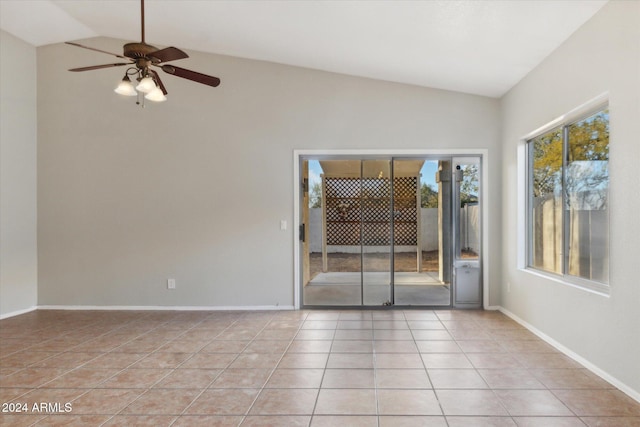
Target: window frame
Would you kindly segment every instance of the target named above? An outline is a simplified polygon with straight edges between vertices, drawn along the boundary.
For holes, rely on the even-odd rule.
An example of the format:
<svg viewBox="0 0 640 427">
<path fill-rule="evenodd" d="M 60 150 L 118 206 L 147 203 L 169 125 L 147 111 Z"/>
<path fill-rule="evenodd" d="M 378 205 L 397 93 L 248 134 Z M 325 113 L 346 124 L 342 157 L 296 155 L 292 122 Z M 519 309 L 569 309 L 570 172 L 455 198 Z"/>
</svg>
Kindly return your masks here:
<svg viewBox="0 0 640 427">
<path fill-rule="evenodd" d="M 521 141 L 523 145 L 523 158 L 521 163 L 524 173 L 524 186 L 520 186 L 525 192 L 523 199 L 525 212 L 523 236 L 521 250 L 523 255 L 520 259 L 519 264 L 520 269 L 535 275 L 547 278 L 560 283 L 606 296 L 610 295 L 611 281 L 610 268 L 607 275 L 607 283 L 592 280 L 569 274 L 567 262 L 567 253 L 569 242 L 569 227 L 566 210 L 566 197 L 565 193 L 567 160 L 566 155 L 569 127 L 574 124 L 608 109 L 610 116 L 610 109 L 608 93 L 605 93 L 539 128 L 523 137 Z M 554 130 L 560 130 L 562 134 L 562 168 L 561 172 L 562 192 L 562 240 L 561 273 L 552 272 L 533 266 L 533 228 L 532 224 L 533 208 L 533 166 L 532 141 L 538 137 Z M 611 235 L 608 231 L 608 241 L 607 258 L 610 263 Z M 609 175 L 608 184 L 610 194 L 611 179 Z M 610 232 L 611 219 L 607 224 Z"/>
</svg>

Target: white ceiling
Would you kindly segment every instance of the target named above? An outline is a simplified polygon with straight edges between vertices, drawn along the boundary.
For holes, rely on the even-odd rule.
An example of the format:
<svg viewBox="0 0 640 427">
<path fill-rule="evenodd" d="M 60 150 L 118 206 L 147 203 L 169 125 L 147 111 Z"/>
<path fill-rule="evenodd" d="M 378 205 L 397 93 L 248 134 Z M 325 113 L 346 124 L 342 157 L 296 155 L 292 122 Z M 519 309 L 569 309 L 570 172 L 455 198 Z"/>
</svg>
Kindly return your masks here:
<svg viewBox="0 0 640 427">
<path fill-rule="evenodd" d="M 145 0 L 146 42 L 162 47 L 166 46 L 268 61 L 378 79 L 495 97 L 502 96 L 605 4 L 607 0 L 459 1 L 393 1 L 245 0 Z M 140 42 L 140 8 L 138 0 L 0 0 L 0 28 L 36 46 L 101 36 Z M 78 48 L 78 57 L 85 54 Z"/>
</svg>

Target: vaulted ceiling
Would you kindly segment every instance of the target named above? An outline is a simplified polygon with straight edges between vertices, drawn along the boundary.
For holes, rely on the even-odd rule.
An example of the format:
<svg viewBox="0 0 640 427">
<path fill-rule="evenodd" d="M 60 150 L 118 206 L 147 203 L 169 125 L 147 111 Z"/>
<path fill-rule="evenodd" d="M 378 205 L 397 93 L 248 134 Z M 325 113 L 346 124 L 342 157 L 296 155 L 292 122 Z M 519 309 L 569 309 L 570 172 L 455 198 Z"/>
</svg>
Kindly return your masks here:
<svg viewBox="0 0 640 427">
<path fill-rule="evenodd" d="M 173 46 L 186 50 L 193 50 L 267 61 L 377 79 L 495 97 L 502 96 L 603 6 L 607 0 L 461 1 L 402 1 L 236 0 L 145 0 L 146 41 L 158 47 Z M 1 0 L 0 5 L 0 28 L 36 46 L 101 36 L 140 42 L 140 2 L 136 0 Z M 86 53 L 78 49 L 79 59 Z"/>
</svg>

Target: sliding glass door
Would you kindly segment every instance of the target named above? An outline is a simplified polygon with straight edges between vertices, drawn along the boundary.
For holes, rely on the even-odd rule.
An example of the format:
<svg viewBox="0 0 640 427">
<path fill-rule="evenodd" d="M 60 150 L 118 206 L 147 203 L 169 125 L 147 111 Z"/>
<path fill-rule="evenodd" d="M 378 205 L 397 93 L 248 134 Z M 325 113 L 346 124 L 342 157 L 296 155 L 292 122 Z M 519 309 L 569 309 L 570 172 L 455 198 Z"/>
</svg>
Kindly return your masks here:
<svg viewBox="0 0 640 427">
<path fill-rule="evenodd" d="M 361 182 L 360 195 L 361 237 L 360 242 L 362 257 L 362 282 L 363 304 L 369 306 L 392 305 L 392 269 L 390 268 L 392 260 L 392 199 L 391 161 L 387 159 L 379 160 L 361 160 Z"/>
<path fill-rule="evenodd" d="M 393 212 L 394 254 L 393 273 L 394 305 L 449 306 L 451 301 L 450 294 L 450 184 L 445 175 L 450 173 L 449 160 L 424 159 L 393 159 L 394 181 L 394 205 Z"/>
<path fill-rule="evenodd" d="M 453 157 L 431 158 L 306 158 L 301 161 L 303 195 L 301 199 L 301 252 L 302 306 L 452 306 L 452 276 L 454 259 L 468 258 L 478 243 L 474 241 L 477 223 L 466 225 L 477 218 L 478 161 L 462 165 L 473 179 L 458 183 Z M 464 212 L 458 208 L 464 196 Z M 454 227 L 467 227 L 454 232 Z"/>
</svg>

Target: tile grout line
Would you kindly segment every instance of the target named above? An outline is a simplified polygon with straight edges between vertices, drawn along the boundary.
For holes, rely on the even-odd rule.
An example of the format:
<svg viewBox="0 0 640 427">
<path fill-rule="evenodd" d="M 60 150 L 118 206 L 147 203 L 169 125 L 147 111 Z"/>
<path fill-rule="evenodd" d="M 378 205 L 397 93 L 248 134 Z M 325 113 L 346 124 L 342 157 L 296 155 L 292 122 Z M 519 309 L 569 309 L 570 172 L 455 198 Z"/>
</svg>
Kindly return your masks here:
<svg viewBox="0 0 640 427">
<path fill-rule="evenodd" d="M 413 340 L 413 342 L 416 347 L 421 362 L 428 379 L 431 386 L 431 389 L 438 403 L 441 413 L 448 427 L 449 423 L 446 416 L 439 397 L 437 393 L 434 385 L 428 370 L 418 346 L 410 323 L 407 321 Z M 440 323 L 442 321 L 437 314 L 433 310 L 432 312 Z M 450 336 L 449 331 L 445 329 Z"/>
<path fill-rule="evenodd" d="M 181 417 L 185 415 L 186 411 L 201 397 L 211 386 L 228 368 L 233 363 L 234 363 L 247 347 L 255 340 L 255 336 L 254 337 L 242 350 L 237 353 L 236 357 L 223 368 L 220 371 L 209 383 L 207 386 L 202 389 L 182 411 L 178 416 L 171 424 L 171 426 Z M 235 325 L 242 317 L 241 315 L 240 319 L 237 319 L 231 324 L 217 335 L 216 337 L 221 335 L 225 331 L 226 331 Z M 244 417 L 243 418 L 239 424 L 243 423 Z M 199 353 L 204 347 L 203 347 L 197 352 Z M 265 326 L 260 331 L 264 330 Z M 214 337 L 212 341 L 216 339 Z M 256 336 L 260 333 L 259 331 Z M 246 314 L 246 312 L 242 315 Z"/>
<path fill-rule="evenodd" d="M 291 346 L 301 328 L 304 323 L 304 319 L 298 327 L 295 334 L 294 334 L 286 348 L 271 371 L 267 378 L 261 387 L 247 410 L 246 414 L 243 417 L 239 425 L 243 423 L 253 408 L 256 402 L 261 395 L 266 386 L 273 375 L 278 366 L 281 362 L 288 350 Z M 262 330 L 266 329 L 266 324 L 264 329 Z M 256 337 L 259 335 L 257 333 Z"/>
<path fill-rule="evenodd" d="M 338 329 L 338 323 L 340 315 L 338 311 L 338 317 L 336 321 L 336 325 L 334 329 L 330 329 L 334 331 L 331 340 L 331 345 L 328 352 L 327 359 L 325 363 L 320 381 L 318 385 L 318 390 L 314 404 L 309 422 L 309 427 L 313 422 L 314 418 L 316 415 L 316 411 L 322 387 L 332 352 L 333 345 L 335 341 L 335 336 Z"/>
<path fill-rule="evenodd" d="M 111 419 L 123 414 L 122 413 L 125 409 L 136 402 L 143 396 L 147 394 L 154 386 L 162 381 L 176 371 L 181 366 L 189 360 L 193 358 L 197 352 L 192 354 L 176 366 L 169 372 L 144 389 L 145 391 L 133 400 L 127 404 L 111 417 Z M 175 341 L 179 337 L 192 330 L 205 321 L 207 319 L 202 319 L 201 321 L 195 324 L 172 339 L 169 342 Z M 128 369 L 135 364 L 143 360 L 152 354 L 156 354 L 162 346 L 160 346 L 137 361 L 128 366 L 125 370 Z M 161 324 L 142 335 L 145 335 L 161 327 L 169 322 L 168 321 Z M 214 336 L 212 339 L 213 340 L 232 325 L 230 325 Z M 171 425 L 181 416 L 179 415 L 172 421 Z M 213 382 L 219 375 L 219 374 L 211 381 Z M 204 346 L 197 351 L 199 352 Z M 200 396 L 201 392 L 195 399 Z"/>
<path fill-rule="evenodd" d="M 137 360 L 113 375 L 104 379 L 71 400 L 71 404 L 72 403 L 89 393 L 93 390 L 96 390 L 96 386 L 98 386 L 129 368 L 132 365 L 138 362 L 140 360 Z M 58 379 L 71 372 L 76 371 L 86 364 L 90 362 L 88 361 L 81 365 L 66 371 L 51 380 L 40 385 L 21 396 L 20 397 L 24 396 L 36 390 L 48 390 L 44 386 Z M 127 322 L 109 331 L 104 333 L 93 339 L 88 341 L 89 342 L 109 334 L 114 331 L 119 330 L 123 328 L 128 324 L 133 322 L 133 320 Z M 91 360 L 93 360 L 103 356 L 103 355 L 111 353 L 115 349 L 119 347 L 119 346 L 107 352 L 105 352 Z M 43 420 L 55 415 L 56 414 L 46 414 Z M 63 334 L 63 336 L 70 335 L 73 331 Z M 122 344 L 124 345 L 137 338 L 137 337 Z M 81 330 L 89 328 L 92 325 L 90 325 L 85 328 L 80 328 Z M 110 419 L 113 418 L 115 414 L 108 418 Z M 51 357 L 44 360 L 48 360 L 56 356 Z M 63 351 L 59 354 L 67 353 Z M 76 347 L 83 344 L 78 344 Z M 11 401 L 14 401 L 18 398 L 16 398 Z M 55 387 L 50 390 L 56 389 Z"/>
<path fill-rule="evenodd" d="M 238 358 L 257 338 L 262 331 L 266 330 L 268 325 L 276 316 L 272 315 L 269 320 L 263 327 L 245 346 L 229 364 L 219 372 L 216 376 L 183 410 L 171 424 L 172 425 L 181 417 L 185 415 L 185 413 L 202 395 L 205 391 L 209 390 L 211 386 Z M 278 364 L 284 355 L 284 352 L 283 355 L 278 361 L 275 367 L 272 369 L 270 374 L 247 410 L 247 414 L 241 415 L 242 418 L 239 424 L 241 424 L 249 413 L 268 381 L 270 379 Z M 231 327 L 241 319 L 239 319 L 225 329 L 225 331 Z M 287 348 L 291 345 L 292 339 Z"/>
<path fill-rule="evenodd" d="M 460 352 L 470 364 L 469 368 L 472 368 L 473 372 L 480 377 L 486 386 L 485 390 L 491 390 L 496 400 L 505 411 L 505 415 L 500 415 L 500 417 L 508 418 L 515 422 L 515 420 L 521 417 L 560 417 L 560 415 L 547 415 L 541 414 L 535 415 L 525 413 L 529 410 L 522 411 L 510 403 L 511 399 L 508 392 L 513 390 L 524 391 L 545 391 L 550 398 L 557 399 L 562 406 L 567 409 L 569 414 L 563 416 L 582 422 L 592 416 L 579 416 L 576 411 L 572 410 L 565 401 L 561 400 L 559 396 L 565 396 L 566 401 L 567 392 L 573 390 L 591 390 L 595 393 L 609 393 L 613 397 L 612 391 L 622 392 L 614 387 L 605 387 L 607 384 L 599 384 L 591 382 L 591 378 L 584 375 L 584 366 L 573 366 L 557 365 L 563 361 L 555 357 L 549 362 L 546 361 L 546 354 L 557 353 L 557 352 L 536 351 L 542 349 L 529 346 L 514 346 L 508 342 L 526 343 L 540 340 L 532 340 L 515 330 L 518 328 L 510 328 L 509 325 L 501 324 L 501 319 L 495 319 L 486 315 L 481 317 L 463 317 L 462 320 L 471 320 L 477 325 L 480 332 L 487 333 L 486 344 L 479 345 L 486 341 L 484 339 L 479 341 L 473 339 L 473 333 L 464 334 L 457 338 L 450 336 L 451 341 L 459 347 Z M 169 353 L 180 353 L 178 352 L 164 352 L 160 350 L 165 347 L 170 343 L 180 341 L 180 338 L 190 331 L 196 330 L 201 325 L 208 320 L 216 320 L 213 316 L 208 316 L 204 318 L 200 317 L 196 323 L 192 318 L 175 316 L 170 319 L 160 323 L 156 316 L 150 315 L 148 316 L 135 316 L 135 318 L 128 318 L 113 324 L 109 324 L 110 329 L 101 328 L 99 322 L 94 322 L 90 325 L 80 328 L 77 325 L 79 321 L 71 322 L 66 323 L 73 325 L 73 329 L 62 333 L 58 336 L 51 338 L 46 342 L 55 343 L 51 345 L 58 345 L 55 342 L 65 336 L 70 337 L 75 337 L 74 333 L 81 330 L 86 333 L 94 329 L 100 331 L 100 336 L 86 342 L 90 342 L 101 337 L 111 335 L 118 337 L 117 331 L 126 332 L 128 326 L 136 326 L 136 321 L 140 320 L 144 320 L 145 327 L 144 332 L 139 332 L 143 329 L 137 328 L 132 329 L 136 332 L 136 336 L 127 336 L 130 334 L 121 334 L 127 337 L 128 340 L 117 346 L 106 351 L 96 352 L 97 356 L 85 361 L 83 361 L 72 367 L 60 368 L 63 372 L 59 375 L 49 380 L 38 386 L 32 388 L 26 387 L 27 391 L 11 398 L 13 401 L 21 397 L 37 390 L 47 391 L 48 390 L 67 390 L 75 389 L 75 387 L 62 385 L 62 387 L 46 388 L 45 386 L 62 377 L 70 373 L 86 367 L 89 364 L 108 354 L 119 354 L 116 350 L 142 336 L 153 337 L 155 331 L 161 330 L 163 326 L 170 326 L 175 325 L 184 327 L 179 334 L 169 339 L 159 347 L 157 347 L 150 351 L 141 352 L 141 357 L 122 368 L 115 369 L 115 373 L 107 378 L 100 380 L 91 388 L 87 389 L 80 394 L 74 397 L 73 401 L 79 399 L 94 390 L 101 390 L 95 387 L 100 385 L 134 365 L 144 360 L 154 354 Z M 507 386 L 497 385 L 493 388 L 479 371 L 503 371 L 506 369 L 522 369 L 522 372 L 531 375 L 530 379 L 534 379 L 539 382 L 539 387 L 535 387 L 535 383 L 523 383 L 520 387 L 514 388 Z M 227 363 L 225 367 L 219 370 L 215 376 L 208 383 L 205 387 L 198 395 L 194 396 L 193 400 L 187 405 L 180 415 L 172 414 L 167 417 L 174 417 L 173 420 L 168 420 L 171 424 L 175 424 L 185 412 L 186 408 L 190 407 L 206 390 L 210 390 L 211 385 L 242 355 L 243 355 L 250 345 L 259 339 L 259 334 L 268 329 L 270 323 L 276 320 L 277 316 L 271 315 L 264 323 L 257 333 L 246 343 L 242 349 L 238 351 L 233 360 Z M 127 407 L 142 398 L 149 390 L 153 390 L 155 386 L 166 379 L 170 375 L 176 372 L 204 348 L 208 344 L 204 344 L 195 352 L 182 361 L 176 364 L 170 369 L 168 369 L 166 374 L 151 384 L 147 385 L 141 389 L 142 393 L 130 402 L 128 402 L 115 414 L 94 414 L 97 415 L 105 416 L 108 418 L 102 423 L 107 423 L 113 420 L 117 415 L 124 415 L 123 412 Z M 300 333 L 308 315 L 307 313 L 304 320 L 301 321 L 292 339 L 289 339 L 286 348 L 278 359 L 274 368 L 271 369 L 267 378 L 259 388 L 258 393 L 253 400 L 246 413 L 241 416 L 241 422 L 245 421 L 250 414 L 249 413 L 256 403 L 261 393 L 266 390 L 266 386 L 287 353 L 291 349 L 297 337 Z M 380 354 L 375 345 L 377 341 L 375 324 L 372 316 L 372 324 L 371 328 L 372 332 L 372 354 L 373 368 L 374 394 L 376 401 L 376 414 L 377 420 L 376 425 L 380 425 L 381 419 L 377 382 L 378 382 L 377 361 Z M 421 360 L 421 365 L 425 372 L 431 386 L 432 390 L 436 396 L 444 422 L 449 426 L 449 421 L 444 413 L 444 409 L 437 395 L 437 390 L 434 386 L 425 361 L 422 357 L 424 355 L 417 346 L 418 340 L 414 329 L 407 324 L 411 332 L 408 336 L 411 341 L 416 348 L 417 354 Z M 328 368 L 330 357 L 338 340 L 336 339 L 340 324 L 336 323 L 335 328 L 331 329 L 334 332 L 331 338 L 331 344 L 327 358 L 325 362 L 320 383 L 314 404 L 313 412 L 309 421 L 311 423 L 316 411 L 320 393 Z M 80 343 L 68 350 L 61 350 L 51 351 L 55 354 L 39 361 L 31 363 L 26 367 L 21 368 L 16 371 L 10 370 L 9 378 L 14 374 L 30 368 L 53 358 L 75 353 L 83 353 L 82 349 L 76 349 L 76 347 L 87 345 L 84 343 Z M 252 319 L 246 311 L 235 317 L 229 324 L 225 320 L 226 327 L 221 330 L 216 329 L 216 335 L 212 339 L 205 338 L 209 344 L 216 341 L 215 338 L 225 331 L 229 330 L 245 321 L 249 325 Z M 490 358 L 494 354 L 507 355 L 515 359 L 517 363 L 514 367 L 510 368 L 511 364 L 504 368 L 500 368 L 495 365 L 501 361 L 500 357 Z M 53 420 L 55 414 L 43 414 L 41 418 L 33 422 L 37 423 L 45 420 Z M 460 343 L 469 340 L 478 341 L 477 345 L 470 346 L 465 344 L 466 350 L 460 347 Z M 600 415 L 594 414 L 593 417 L 599 416 L 610 418 L 610 420 L 622 419 L 623 414 L 614 416 L 609 415 Z M 380 341 L 391 340 L 390 334 L 384 334 L 380 335 Z M 629 412 L 628 416 L 635 417 L 634 420 L 639 420 L 635 406 L 633 412 Z M 343 325 L 346 331 L 357 325 L 354 323 Z M 535 357 L 530 358 L 520 359 L 519 355 L 525 356 L 533 353 Z M 23 383 L 31 381 L 30 377 L 22 376 Z M 379 348 L 385 351 L 396 352 L 392 347 L 388 351 L 386 346 Z M 473 415 L 451 415 L 455 417 L 473 417 Z M 524 412 L 520 415 L 511 415 L 514 408 L 518 409 L 514 413 Z M 456 387 L 452 387 L 445 390 L 456 390 L 464 388 Z M 437 315 L 441 324 L 445 320 L 441 316 Z M 498 347 L 493 348 L 489 343 L 497 343 Z M 342 320 L 346 321 L 357 320 L 349 317 Z M 449 333 L 450 329 L 445 325 L 444 329 Z M 507 402 L 512 409 L 512 411 L 508 411 Z M 568 374 L 557 377 L 555 371 L 559 374 Z M 517 398 L 518 394 L 517 391 L 512 397 Z M 7 388 L 9 389 L 21 387 L 13 386 Z M 37 328 L 41 331 L 45 331 L 45 328 Z M 525 351 L 527 349 L 533 349 L 533 352 Z M 153 366 L 138 369 L 144 369 L 153 368 Z M 291 416 L 296 414 L 289 413 L 285 415 Z M 360 325 L 361 328 L 368 327 L 365 325 Z M 440 353 L 449 354 L 445 350 Z M 554 380 L 551 382 L 547 381 L 547 378 Z M 259 324 L 256 316 L 256 321 L 255 325 Z M 483 355 L 488 355 L 488 358 L 483 358 Z M 519 396 L 526 396 L 525 392 Z M 424 341 L 432 341 L 432 339 L 427 339 Z M 101 347 L 108 348 L 108 345 L 102 346 Z M 11 356 L 17 352 L 9 353 Z M 77 359 L 82 361 L 82 356 Z M 256 415 L 268 415 L 266 414 L 253 414 Z M 405 347 L 399 347 L 397 351 Z M 132 416 L 143 415 L 141 414 L 136 414 Z M 402 387 L 399 389 L 406 389 L 406 387 Z M 443 350 L 449 347 L 442 347 Z M 509 398 L 508 401 L 502 398 Z M 628 410 L 622 406 L 623 410 Z M 467 340 L 463 339 L 466 335 Z M 61 359 L 61 364 L 64 360 L 65 359 Z M 309 338 L 315 341 L 317 339 Z M 82 415 L 76 415 L 77 418 Z M 131 348 L 130 351 L 136 350 Z M 100 370 L 99 367 L 94 369 Z M 33 378 L 37 379 L 38 375 Z M 459 313 L 465 315 L 467 313 Z M 405 315 L 405 323 L 407 321 Z M 172 323 L 175 319 L 176 323 Z M 539 357 L 535 355 L 539 353 Z M 590 382 L 582 382 L 588 380 Z M 130 386 L 126 388 L 132 389 Z M 337 323 L 340 320 L 339 316 Z M 171 331 L 176 331 L 172 328 Z M 328 336 L 328 333 L 323 336 Z M 425 325 L 427 327 L 432 325 Z M 435 349 L 440 347 L 433 347 Z M 75 384 L 71 382 L 68 384 Z M 550 414 L 552 412 L 546 411 Z M 18 351 L 24 351 L 24 349 Z"/>
</svg>

